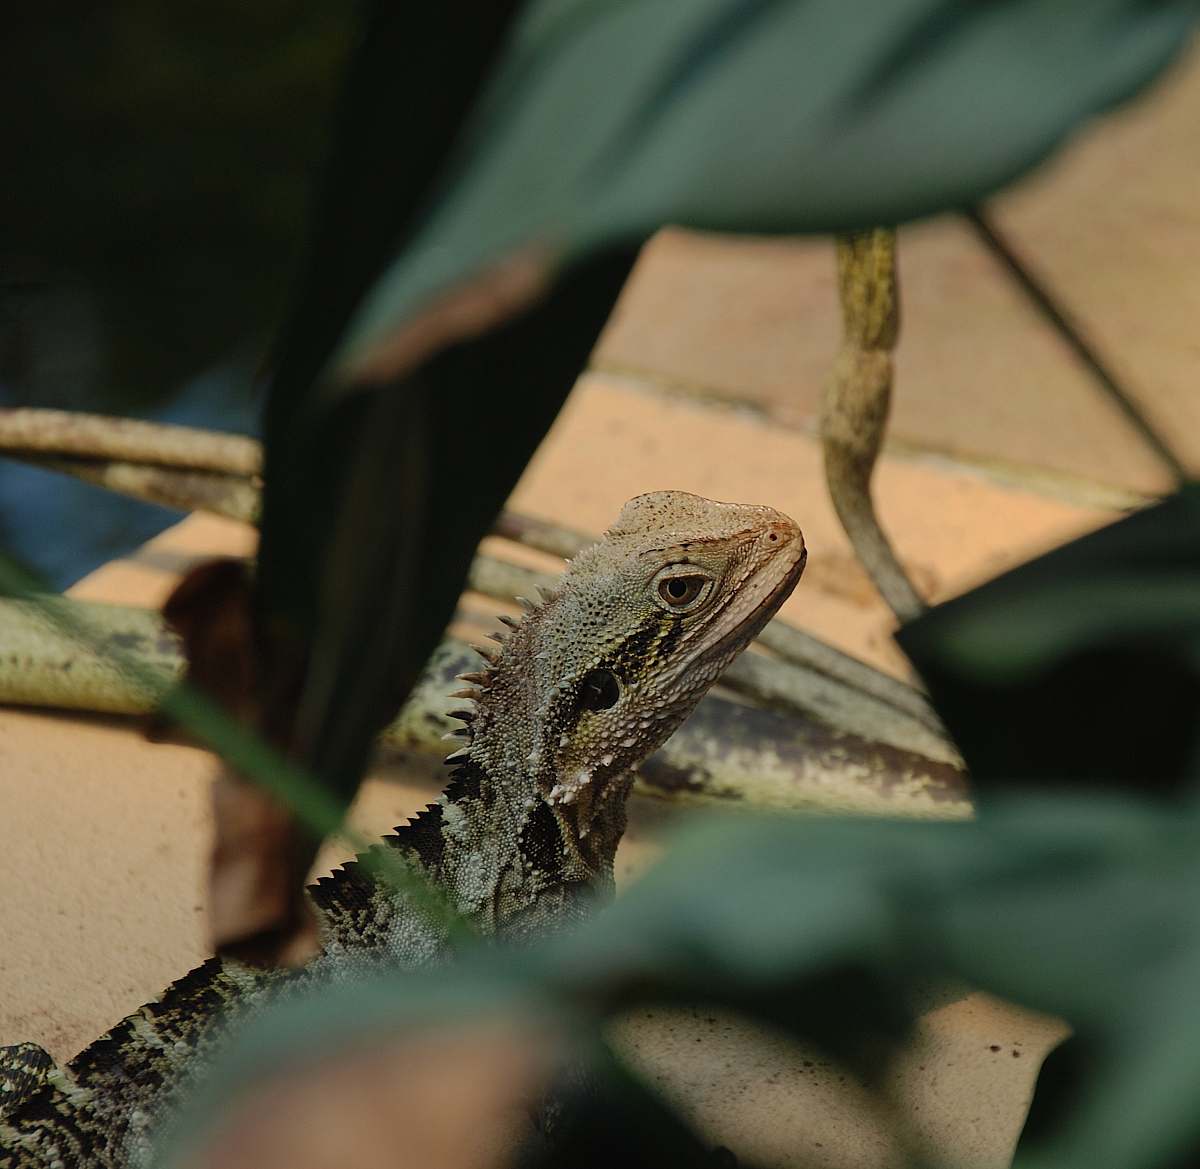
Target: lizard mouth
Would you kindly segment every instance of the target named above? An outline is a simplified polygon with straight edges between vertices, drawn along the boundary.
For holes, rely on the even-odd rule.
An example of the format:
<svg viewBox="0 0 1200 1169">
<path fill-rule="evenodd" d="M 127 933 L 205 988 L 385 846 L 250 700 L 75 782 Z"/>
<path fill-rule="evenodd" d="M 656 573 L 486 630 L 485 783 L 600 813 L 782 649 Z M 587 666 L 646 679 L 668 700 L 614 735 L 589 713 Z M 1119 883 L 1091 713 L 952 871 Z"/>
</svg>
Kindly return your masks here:
<svg viewBox="0 0 1200 1169">
<path fill-rule="evenodd" d="M 717 640 L 690 657 L 681 667 L 680 673 L 693 668 L 699 659 L 720 662 L 722 667 L 771 620 L 798 583 L 807 561 L 807 549 L 799 529 L 793 526 L 793 534 L 758 571 L 741 585 L 745 602 L 737 617 Z"/>
<path fill-rule="evenodd" d="M 773 587 L 769 587 L 762 601 L 751 618 L 720 639 L 718 652 L 726 652 L 736 644 L 742 644 L 754 638 L 774 616 L 800 580 L 807 562 L 807 550 L 801 537 L 797 535 L 795 542 L 800 545 L 795 554 L 790 557 L 783 575 Z M 761 572 L 765 575 L 778 565 L 774 562 Z"/>
</svg>

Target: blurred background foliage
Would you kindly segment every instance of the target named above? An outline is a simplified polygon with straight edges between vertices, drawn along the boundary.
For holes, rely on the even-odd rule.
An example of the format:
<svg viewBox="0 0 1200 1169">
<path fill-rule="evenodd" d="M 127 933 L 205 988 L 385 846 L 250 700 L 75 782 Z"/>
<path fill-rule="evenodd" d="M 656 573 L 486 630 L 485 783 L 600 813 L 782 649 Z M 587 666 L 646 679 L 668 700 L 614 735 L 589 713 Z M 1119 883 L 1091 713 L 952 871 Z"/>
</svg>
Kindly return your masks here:
<svg viewBox="0 0 1200 1169">
<path fill-rule="evenodd" d="M 6 118 L 0 131 L 6 177 L 0 200 L 0 402 L 132 414 L 254 434 L 262 401 L 255 377 L 267 340 L 282 320 L 302 255 L 315 169 L 325 154 L 338 80 L 358 24 L 355 6 L 288 0 L 251 4 L 54 3 L 13 12 L 0 52 Z M 61 588 L 175 521 L 175 514 L 8 462 L 0 470 L 0 538 Z"/>
<path fill-rule="evenodd" d="M 310 722 L 274 733 L 348 799 L 376 726 L 398 702 L 448 617 L 469 557 L 581 367 L 641 240 L 665 221 L 728 230 L 829 231 L 893 221 L 973 203 L 1034 164 L 1082 122 L 1147 83 L 1177 51 L 1198 13 L 1184 0 L 1014 0 L 986 5 L 918 0 L 888 6 L 703 0 L 687 5 L 586 0 L 412 11 L 372 2 L 355 9 L 292 2 L 249 6 L 50 6 L 21 12 L 5 42 L 6 107 L 30 112 L 6 124 L 0 384 L 6 402 L 83 407 L 249 429 L 269 383 L 261 612 L 292 628 L 277 659 L 301 665 L 279 690 Z M 1182 1163 L 1196 1137 L 1199 942 L 1195 734 L 1200 526 L 1193 491 L 930 614 L 900 636 L 988 795 L 972 826 L 751 822 L 698 826 L 662 867 L 586 932 L 519 955 L 468 957 L 457 970 L 291 1007 L 248 1043 L 225 1084 L 239 1084 L 324 1039 L 413 1020 L 460 1019 L 464 1005 L 549 1018 L 551 1026 L 587 1035 L 613 1010 L 646 1000 L 720 1002 L 820 1043 L 870 1082 L 878 1082 L 923 983 L 963 980 L 1066 1017 L 1077 1033 L 1049 1073 L 1021 1164 L 1136 1167 Z M 89 489 L 68 506 L 24 470 L 0 478 L 4 546 L 29 554 L 63 584 L 166 521 L 162 513 L 98 521 Z M 687 1163 L 697 1139 L 631 1079 L 613 1074 L 584 1098 L 573 1124 L 608 1104 L 641 1119 L 607 1132 L 628 1163 Z M 439 332 L 436 306 L 530 244 L 546 299 L 517 296 L 477 327 Z M 404 501 L 380 521 L 379 498 Z"/>
<path fill-rule="evenodd" d="M 4 216 L 5 332 L 0 376 L 14 394 L 54 405 L 137 411 L 160 405 L 188 381 L 239 351 L 253 352 L 279 320 L 304 235 L 312 171 L 324 153 L 336 83 L 354 27 L 353 8 L 291 0 L 256 4 L 54 4 L 23 12 L 5 37 L 5 85 L 22 117 L 6 119 Z"/>
</svg>

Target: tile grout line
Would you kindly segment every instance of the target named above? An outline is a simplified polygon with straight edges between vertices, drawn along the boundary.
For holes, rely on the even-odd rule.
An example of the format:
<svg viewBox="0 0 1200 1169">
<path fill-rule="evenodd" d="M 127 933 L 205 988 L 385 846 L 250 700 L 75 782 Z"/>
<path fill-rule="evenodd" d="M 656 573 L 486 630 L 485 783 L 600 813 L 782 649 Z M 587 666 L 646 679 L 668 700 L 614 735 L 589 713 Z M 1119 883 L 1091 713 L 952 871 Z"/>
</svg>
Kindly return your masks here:
<svg viewBox="0 0 1200 1169">
<path fill-rule="evenodd" d="M 976 477 L 1005 488 L 1016 489 L 1076 506 L 1124 512 L 1152 503 L 1157 495 L 1038 466 L 948 450 L 893 435 L 885 440 L 883 454 L 908 461 L 924 463 Z M 759 425 L 778 426 L 815 441 L 820 441 L 815 421 L 805 423 L 776 415 L 755 402 L 742 399 L 721 390 L 615 362 L 599 361 L 588 366 L 582 377 L 593 375 L 617 380 L 622 387 L 652 397 L 662 398 L 706 411 L 731 413 Z"/>
<path fill-rule="evenodd" d="M 1134 396 L 1122 384 L 1049 289 L 1024 263 L 981 207 L 972 207 L 963 212 L 963 217 L 983 245 L 1002 266 L 1035 309 L 1068 347 L 1089 373 L 1093 381 L 1119 410 L 1144 443 L 1179 485 L 1189 478 L 1187 468 L 1164 437 L 1152 424 L 1139 407 Z"/>
</svg>

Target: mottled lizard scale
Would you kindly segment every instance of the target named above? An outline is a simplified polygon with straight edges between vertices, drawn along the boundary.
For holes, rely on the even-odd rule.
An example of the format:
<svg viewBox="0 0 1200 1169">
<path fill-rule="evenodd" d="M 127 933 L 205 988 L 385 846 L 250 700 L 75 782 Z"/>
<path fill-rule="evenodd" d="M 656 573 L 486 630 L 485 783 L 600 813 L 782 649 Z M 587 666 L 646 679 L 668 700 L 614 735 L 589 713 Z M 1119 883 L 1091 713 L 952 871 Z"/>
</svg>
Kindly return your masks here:
<svg viewBox="0 0 1200 1169">
<path fill-rule="evenodd" d="M 485 667 L 466 675 L 454 700 L 465 744 L 451 755 L 452 776 L 441 798 L 380 843 L 423 871 L 482 933 L 511 939 L 540 935 L 578 920 L 611 891 L 614 853 L 625 826 L 625 805 L 634 767 L 674 732 L 721 671 L 775 612 L 801 575 L 805 557 L 803 538 L 793 521 L 770 508 L 714 502 L 681 492 L 657 492 L 631 499 L 602 541 L 579 554 L 541 606 L 525 601 L 523 617 L 497 638 L 498 649 L 481 649 Z M 322 953 L 300 972 L 264 972 L 212 958 L 123 1021 L 59 1071 L 32 1044 L 0 1051 L 0 1166 L 15 1169 L 141 1165 L 148 1162 L 152 1133 L 239 1018 L 290 987 L 363 973 L 381 962 L 408 967 L 436 961 L 446 952 L 447 938 L 428 917 L 352 860 L 309 890 L 322 930 Z"/>
</svg>

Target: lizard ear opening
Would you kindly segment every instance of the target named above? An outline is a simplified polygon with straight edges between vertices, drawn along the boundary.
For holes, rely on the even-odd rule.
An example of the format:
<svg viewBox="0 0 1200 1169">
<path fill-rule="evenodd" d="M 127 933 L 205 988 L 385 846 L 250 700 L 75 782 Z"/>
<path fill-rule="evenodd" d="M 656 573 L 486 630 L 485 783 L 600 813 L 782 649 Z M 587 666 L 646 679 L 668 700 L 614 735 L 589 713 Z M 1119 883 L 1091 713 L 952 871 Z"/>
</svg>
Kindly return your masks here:
<svg viewBox="0 0 1200 1169">
<path fill-rule="evenodd" d="M 579 700 L 580 708 L 584 710 L 597 711 L 608 709 L 615 705 L 620 696 L 620 685 L 618 679 L 611 671 L 603 669 L 591 670 L 585 677 L 581 685 Z"/>
</svg>

